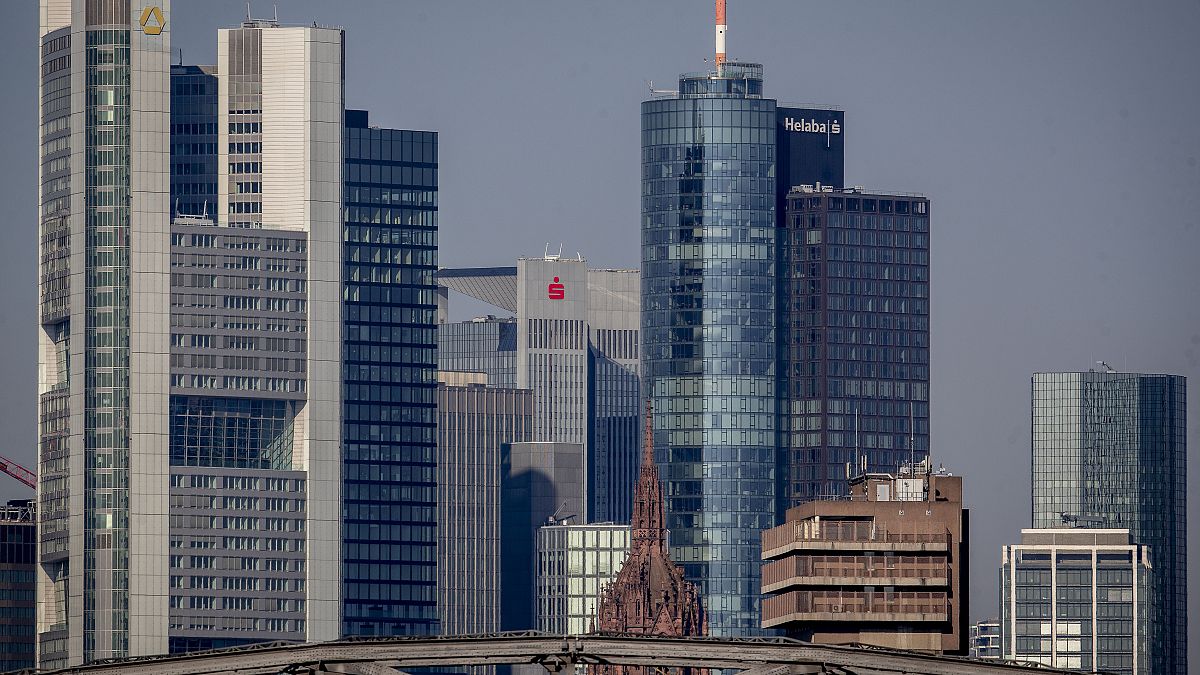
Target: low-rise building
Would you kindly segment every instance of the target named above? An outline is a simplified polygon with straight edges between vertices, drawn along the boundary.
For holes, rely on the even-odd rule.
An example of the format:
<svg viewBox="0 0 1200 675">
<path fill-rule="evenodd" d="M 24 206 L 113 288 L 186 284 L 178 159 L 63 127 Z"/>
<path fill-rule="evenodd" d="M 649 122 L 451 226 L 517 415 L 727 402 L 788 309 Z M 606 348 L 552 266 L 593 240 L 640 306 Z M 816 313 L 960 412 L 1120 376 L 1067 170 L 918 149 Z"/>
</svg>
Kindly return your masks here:
<svg viewBox="0 0 1200 675">
<path fill-rule="evenodd" d="M 940 470 L 933 472 L 924 461 L 916 466 L 903 466 L 897 475 L 870 473 L 851 478 L 848 499 L 809 502 L 788 510 L 785 524 L 763 532 L 762 628 L 782 629 L 787 635 L 821 644 L 868 644 L 882 647 L 965 655 L 967 646 L 968 512 L 962 505 L 962 479 Z"/>
<path fill-rule="evenodd" d="M 973 658 L 999 660 L 1002 656 L 1000 637 L 1000 623 L 998 619 L 992 618 L 980 621 L 972 625 L 969 648 L 969 656 Z"/>
<path fill-rule="evenodd" d="M 603 523 L 580 525 L 550 523 L 539 528 L 537 536 L 538 569 L 537 582 L 537 629 L 545 633 L 561 635 L 581 635 L 593 630 L 600 595 L 606 584 L 613 580 L 628 555 L 630 546 L 630 525 Z"/>
</svg>

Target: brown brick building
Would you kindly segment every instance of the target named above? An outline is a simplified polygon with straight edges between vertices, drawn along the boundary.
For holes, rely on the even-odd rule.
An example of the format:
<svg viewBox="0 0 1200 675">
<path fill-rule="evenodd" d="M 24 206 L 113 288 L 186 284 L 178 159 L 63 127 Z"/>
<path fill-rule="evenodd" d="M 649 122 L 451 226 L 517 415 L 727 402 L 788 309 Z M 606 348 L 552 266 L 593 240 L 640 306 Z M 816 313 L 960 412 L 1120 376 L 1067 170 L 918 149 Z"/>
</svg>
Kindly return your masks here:
<svg viewBox="0 0 1200 675">
<path fill-rule="evenodd" d="M 968 513 L 962 505 L 962 479 L 941 471 L 931 472 L 923 462 L 915 468 L 902 467 L 899 474 L 867 474 L 851 479 L 849 499 L 809 502 L 788 510 L 785 524 L 763 532 L 762 627 L 782 629 L 792 637 L 825 644 L 860 643 L 892 648 L 955 654 L 966 654 L 968 622 Z"/>
</svg>

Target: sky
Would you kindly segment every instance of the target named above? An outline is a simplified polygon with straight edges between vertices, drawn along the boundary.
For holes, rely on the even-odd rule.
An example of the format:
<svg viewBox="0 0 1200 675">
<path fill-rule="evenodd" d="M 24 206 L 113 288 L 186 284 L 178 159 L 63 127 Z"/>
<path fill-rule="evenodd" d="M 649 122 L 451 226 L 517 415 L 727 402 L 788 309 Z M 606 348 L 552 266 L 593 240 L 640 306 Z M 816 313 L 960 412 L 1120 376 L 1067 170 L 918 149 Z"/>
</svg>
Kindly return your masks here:
<svg viewBox="0 0 1200 675">
<path fill-rule="evenodd" d="M 931 443 L 935 460 L 962 477 L 971 517 L 971 618 L 996 615 L 999 550 L 1030 522 L 1030 378 L 1033 371 L 1084 371 L 1102 359 L 1119 370 L 1180 374 L 1190 378 L 1189 487 L 1195 489 L 1200 449 L 1200 111 L 1200 2 L 1029 1 L 810 2 L 729 0 L 729 58 L 764 63 L 767 95 L 783 102 L 835 105 L 846 110 L 847 184 L 923 193 L 931 199 Z M 678 73 L 711 67 L 713 34 L 711 1 L 524 1 L 446 2 L 277 2 L 281 23 L 339 25 L 346 29 L 346 106 L 369 109 L 374 125 L 440 132 L 440 265 L 502 265 L 562 243 L 564 254 L 582 253 L 595 267 L 639 266 L 639 106 L 650 86 L 673 88 Z M 0 252 L 0 438 L 6 439 L 0 453 L 33 467 L 36 430 L 36 2 L 4 1 L 0 113 L 5 121 L 0 179 L 6 237 Z M 215 61 L 215 31 L 244 19 L 244 1 L 176 1 L 170 16 L 173 46 L 188 64 Z M 1190 582 L 1191 634 L 1200 636 L 1200 537 L 1192 527 Z M 31 491 L 0 475 L 0 499 L 28 497 Z M 1200 497 L 1189 502 L 1191 522 L 1200 522 Z M 255 16 L 271 15 L 270 2 L 253 2 Z M 1191 639 L 1191 661 L 1200 664 L 1200 638 Z"/>
</svg>

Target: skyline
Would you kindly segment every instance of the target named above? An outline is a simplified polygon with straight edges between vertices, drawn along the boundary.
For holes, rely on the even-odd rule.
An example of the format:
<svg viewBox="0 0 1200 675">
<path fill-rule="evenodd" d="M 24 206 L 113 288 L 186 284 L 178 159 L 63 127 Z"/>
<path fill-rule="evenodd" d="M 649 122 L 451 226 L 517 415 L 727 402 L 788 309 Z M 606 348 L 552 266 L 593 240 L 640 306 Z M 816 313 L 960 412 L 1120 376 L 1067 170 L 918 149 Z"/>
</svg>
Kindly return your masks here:
<svg viewBox="0 0 1200 675">
<path fill-rule="evenodd" d="M 788 62 L 810 63 L 799 55 L 841 42 L 837 57 L 854 55 L 861 43 L 845 28 L 808 32 L 826 10 L 814 6 L 798 23 L 805 46 L 785 43 L 769 8 L 740 3 L 730 9 L 729 55 L 765 63 L 767 96 L 843 106 L 847 117 L 849 184 L 921 192 L 933 198 L 933 456 L 965 480 L 965 499 L 974 512 L 975 620 L 994 607 L 999 547 L 1028 525 L 1029 379 L 1035 370 L 1085 370 L 1101 359 L 1135 371 L 1200 375 L 1200 313 L 1188 293 L 1200 280 L 1187 255 L 1200 244 L 1197 222 L 1200 132 L 1184 123 L 1200 96 L 1194 91 L 1156 91 L 1150 82 L 1120 80 L 1113 62 L 1162 82 L 1185 81 L 1195 44 L 1172 54 L 1173 40 L 1185 40 L 1200 14 L 1195 7 L 1172 20 L 1139 15 L 1131 8 L 1091 14 L 1096 34 L 1063 43 L 1079 50 L 1043 75 L 1078 77 L 1077 87 L 1057 94 L 1045 80 L 1029 79 L 1030 91 L 1020 97 L 1022 76 L 1033 76 L 1043 51 L 1027 43 L 1058 28 L 1084 5 L 1042 8 L 1048 24 L 1010 33 L 1022 20 L 993 8 L 957 9 L 934 19 L 912 40 L 884 42 L 880 50 L 835 68 L 844 80 L 801 67 L 788 73 Z M 309 3 L 279 3 L 282 21 L 339 23 L 347 28 L 347 107 L 370 109 L 378 125 L 438 130 L 442 138 L 442 266 L 484 265 L 536 252 L 550 236 L 600 266 L 637 266 L 637 103 L 646 97 L 644 79 L 670 83 L 679 72 L 704 69 L 712 32 L 706 7 L 669 17 L 669 7 L 644 8 L 620 52 L 604 48 L 605 27 L 634 8 L 602 14 L 589 6 L 573 23 L 559 6 L 541 14 L 473 8 L 472 17 L 452 16 L 463 7 L 429 10 L 410 53 L 403 41 L 371 39 L 379 14 L 344 6 L 334 15 Z M 510 110 L 454 104 L 429 82 L 400 80 L 431 96 L 408 96 L 402 86 L 390 102 L 363 80 L 381 71 L 368 66 L 374 58 L 413 54 L 450 30 L 452 20 L 519 24 L 532 37 L 563 39 L 530 19 L 594 27 L 562 55 L 562 72 L 538 78 L 544 65 L 504 72 L 502 64 L 537 63 L 500 57 L 484 62 L 449 63 L 435 55 L 419 76 L 446 75 L 447 90 L 474 100 L 473 88 L 457 81 L 459 68 L 490 78 Z M 958 18 L 985 24 L 985 17 L 1010 23 L 990 29 L 975 51 L 956 52 L 966 69 L 995 55 L 991 41 L 1008 34 L 1023 60 L 989 80 L 954 89 L 965 101 L 932 116 L 910 88 L 897 87 L 887 76 L 907 70 L 917 78 L 928 71 L 901 67 L 922 57 L 932 80 L 953 70 L 948 63 L 933 64 L 938 41 L 970 42 L 963 33 L 934 35 Z M 8 277 L 1 305 L 16 326 L 33 314 L 33 134 L 27 135 L 23 152 L 4 168 L 6 202 L 14 205 L 16 234 L 3 258 Z M 0 424 L 10 437 L 30 440 L 3 453 L 26 464 L 32 457 L 33 334 L 6 351 L 0 374 L 6 381 Z M 175 45 L 184 47 L 184 63 L 212 63 L 212 29 L 237 24 L 245 8 L 231 1 L 201 14 L 195 4 L 176 7 Z M 548 106 L 525 105 L 513 93 L 555 97 L 554 89 L 573 68 L 612 87 L 585 86 L 564 108 L 587 113 L 569 125 Z M 19 38 L 6 46 L 11 92 L 34 90 L 34 48 Z M 869 27 L 895 31 L 921 22 L 895 8 L 872 7 L 863 14 Z M 32 99 L 16 95 L 3 104 L 14 129 L 34 130 Z M 1103 104 L 1106 78 L 1121 92 L 1143 95 L 1146 111 L 1135 112 L 1134 96 L 1114 96 L 1098 116 L 1082 109 Z M 1035 218 L 1013 224 L 1014 190 L 1024 187 Z M 1046 168 L 1018 156 L 1047 148 Z M 9 480 L 0 490 L 7 499 L 25 495 L 22 487 Z M 961 159 L 962 142 L 979 139 L 981 152 Z M 1122 60 L 1142 42 L 1153 38 L 1150 53 Z M 555 140 L 537 148 L 520 148 L 539 133 Z M 1056 258 L 1078 268 L 1078 278 L 1054 269 Z M 1024 118 L 1022 102 L 1043 102 L 1043 110 Z M 519 44 L 507 30 L 481 33 Z M 479 225 L 489 213 L 501 221 L 493 230 Z M 30 5 L 25 22 L 13 17 L 22 31 L 37 15 Z M 488 140 L 500 151 L 470 153 Z M 1051 227 L 1049 242 L 1038 239 L 1038 226 Z M 439 49 L 463 49 L 452 35 Z M 1024 267 L 1027 280 L 1001 276 Z M 646 50 L 668 55 L 658 63 L 646 58 Z M 1004 147 L 1008 154 L 989 154 L 990 142 Z M 1193 423 L 1191 457 L 1200 446 Z M 493 46 L 483 39 L 469 53 Z M 1133 319 L 1120 323 L 1118 309 Z"/>
</svg>

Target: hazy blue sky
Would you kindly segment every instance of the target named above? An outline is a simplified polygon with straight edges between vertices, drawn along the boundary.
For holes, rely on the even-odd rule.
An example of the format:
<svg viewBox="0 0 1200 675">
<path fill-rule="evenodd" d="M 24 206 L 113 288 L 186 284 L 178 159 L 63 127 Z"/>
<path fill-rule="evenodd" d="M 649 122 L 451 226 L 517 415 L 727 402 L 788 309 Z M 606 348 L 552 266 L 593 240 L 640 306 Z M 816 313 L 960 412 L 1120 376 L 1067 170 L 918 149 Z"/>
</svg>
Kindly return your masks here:
<svg viewBox="0 0 1200 675">
<path fill-rule="evenodd" d="M 1200 2 L 818 2 L 730 0 L 729 57 L 765 63 L 767 95 L 790 102 L 838 105 L 846 110 L 847 182 L 876 188 L 922 192 L 932 199 L 932 445 L 936 460 L 963 476 L 972 516 L 972 618 L 995 614 L 998 549 L 1030 522 L 1030 374 L 1036 370 L 1086 370 L 1101 358 L 1121 370 L 1185 374 L 1191 381 L 1189 456 L 1196 476 L 1200 432 Z M 540 254 L 548 241 L 603 266 L 637 267 L 639 258 L 639 102 L 647 96 L 647 80 L 669 89 L 680 71 L 703 70 L 712 53 L 711 1 L 518 2 L 278 2 L 281 22 L 342 25 L 347 33 L 347 106 L 368 108 L 377 125 L 440 131 L 442 266 L 504 264 L 523 254 Z M 4 163 L 0 167 L 0 203 L 6 204 L 7 239 L 0 251 L 0 316 L 6 317 L 0 360 L 0 453 L 32 465 L 35 441 L 36 157 L 36 1 L 3 2 Z M 187 63 L 213 63 L 216 29 L 242 20 L 245 2 L 174 1 L 172 41 Z M 1191 608 L 1200 600 L 1200 537 L 1192 527 Z M 27 496 L 25 488 L 0 475 L 0 498 Z M 259 0 L 254 13 L 270 15 L 272 4 Z M 1196 523 L 1200 497 L 1193 494 L 1189 509 Z M 1192 639 L 1192 662 L 1199 662 L 1200 639 Z"/>
</svg>

